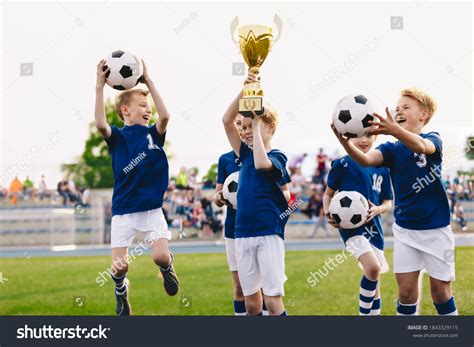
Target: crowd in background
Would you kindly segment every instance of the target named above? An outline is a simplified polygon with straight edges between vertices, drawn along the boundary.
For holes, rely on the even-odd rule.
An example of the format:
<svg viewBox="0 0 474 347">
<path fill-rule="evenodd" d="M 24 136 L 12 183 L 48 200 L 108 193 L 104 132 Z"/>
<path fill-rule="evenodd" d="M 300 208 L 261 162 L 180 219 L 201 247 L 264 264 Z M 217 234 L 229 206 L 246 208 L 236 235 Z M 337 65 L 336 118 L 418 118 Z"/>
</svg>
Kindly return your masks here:
<svg viewBox="0 0 474 347">
<path fill-rule="evenodd" d="M 28 175 L 22 182 L 17 176 L 13 178 L 8 188 L 0 186 L 0 200 L 7 200 L 12 205 L 16 205 L 20 202 L 30 202 L 34 204 L 40 202 L 47 201 L 51 204 L 56 204 L 66 206 L 76 206 L 80 205 L 84 207 L 90 206 L 90 190 L 85 187 L 77 188 L 73 180 L 67 177 L 57 183 L 56 189 L 52 189 L 48 188 L 44 175 L 42 175 L 39 181 L 35 184 Z"/>
<path fill-rule="evenodd" d="M 217 208 L 213 201 L 215 186 L 215 182 L 199 183 L 197 177 L 198 173 L 196 168 L 187 169 L 182 166 L 179 173 L 171 179 L 168 189 L 165 195 L 164 213 L 170 225 L 180 230 L 180 237 L 187 237 L 184 229 L 193 229 L 198 230 L 198 236 L 205 238 L 211 238 L 222 231 L 225 215 L 223 209 Z M 306 153 L 295 155 L 289 158 L 288 167 L 291 178 L 291 197 L 289 205 L 299 202 L 297 210 L 313 222 L 313 232 L 308 236 L 313 237 L 319 229 L 323 229 L 329 235 L 330 229 L 327 225 L 323 209 L 323 196 L 326 185 L 326 179 L 330 166 L 330 162 L 338 156 L 337 152 L 329 157 L 321 147 L 316 156 L 309 157 Z M 0 200 L 6 201 L 15 206 L 20 201 L 29 201 L 33 203 L 47 199 L 53 204 L 67 206 L 90 206 L 90 190 L 84 187 L 78 188 L 72 179 L 67 177 L 57 183 L 56 189 L 51 189 L 47 187 L 44 174 L 36 184 L 28 176 L 22 181 L 16 176 L 7 188 L 0 186 Z M 467 229 L 467 223 L 461 202 L 474 200 L 474 175 L 466 175 L 452 178 L 447 177 L 444 182 L 454 221 L 458 222 L 463 231 Z M 308 160 L 314 160 L 314 171 L 312 175 L 308 176 L 302 173 L 302 164 Z"/>
</svg>

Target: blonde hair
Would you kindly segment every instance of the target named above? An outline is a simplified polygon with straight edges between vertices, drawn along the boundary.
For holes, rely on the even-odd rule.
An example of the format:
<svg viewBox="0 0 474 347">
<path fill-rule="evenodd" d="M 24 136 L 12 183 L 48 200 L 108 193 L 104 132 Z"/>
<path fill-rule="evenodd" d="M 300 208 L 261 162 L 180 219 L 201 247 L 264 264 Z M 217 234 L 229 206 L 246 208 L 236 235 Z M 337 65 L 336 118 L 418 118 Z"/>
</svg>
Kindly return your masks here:
<svg viewBox="0 0 474 347">
<path fill-rule="evenodd" d="M 121 111 L 121 106 L 124 105 L 129 105 L 130 101 L 131 101 L 133 96 L 137 94 L 142 95 L 146 97 L 151 93 L 147 90 L 141 89 L 130 89 L 132 90 L 127 90 L 122 92 L 117 96 L 115 105 L 115 109 L 118 115 L 123 122 L 124 118 L 123 115 Z"/>
<path fill-rule="evenodd" d="M 273 133 L 274 133 L 278 125 L 278 114 L 274 108 L 270 105 L 266 103 L 265 102 L 264 106 L 266 113 L 260 117 L 265 124 L 274 126 L 274 130 Z"/>
<path fill-rule="evenodd" d="M 409 97 L 415 100 L 419 103 L 421 107 L 427 109 L 428 113 L 428 117 L 424 124 L 426 125 L 431 119 L 437 107 L 436 103 L 432 97 L 426 93 L 422 91 L 415 88 L 409 88 L 401 91 L 401 96 L 404 96 Z"/>
</svg>

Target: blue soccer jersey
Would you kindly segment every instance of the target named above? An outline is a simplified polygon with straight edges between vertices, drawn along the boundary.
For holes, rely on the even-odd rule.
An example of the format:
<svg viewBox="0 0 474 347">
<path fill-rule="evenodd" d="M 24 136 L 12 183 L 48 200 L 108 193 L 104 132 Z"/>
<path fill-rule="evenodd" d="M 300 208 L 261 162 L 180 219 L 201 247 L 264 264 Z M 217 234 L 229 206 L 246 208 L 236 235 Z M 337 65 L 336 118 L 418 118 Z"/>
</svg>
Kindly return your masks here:
<svg viewBox="0 0 474 347">
<path fill-rule="evenodd" d="M 419 135 L 431 141 L 437 150 L 431 155 L 419 154 L 413 152 L 400 141 L 384 143 L 376 148 L 383 154 L 383 166 L 388 167 L 392 178 L 395 195 L 395 207 L 394 214 L 397 225 L 406 229 L 419 230 L 440 228 L 450 224 L 450 213 L 448 201 L 441 177 L 442 163 L 442 141 L 438 133 L 432 132 Z"/>
<path fill-rule="evenodd" d="M 249 146 L 242 142 L 239 156 L 242 163 L 239 176 L 239 187 L 237 195 L 238 206 L 236 219 L 235 238 L 252 237 L 277 234 L 284 239 L 284 228 L 287 221 L 288 217 L 284 212 L 288 209 L 288 205 L 280 186 L 292 182 L 286 169 L 287 158 L 284 153 L 278 150 L 274 149 L 267 153 L 268 158 L 273 164 L 271 171 L 257 170 L 255 167 L 253 153 Z"/>
<path fill-rule="evenodd" d="M 242 164 L 241 164 L 240 160 L 233 150 L 220 156 L 218 163 L 218 167 L 217 184 L 223 184 L 228 176 L 235 172 L 239 171 Z M 225 237 L 234 239 L 235 228 L 236 214 L 236 210 L 230 207 L 227 207 L 226 217 L 225 224 Z"/>
<path fill-rule="evenodd" d="M 328 175 L 327 184 L 331 189 L 339 191 L 356 191 L 363 195 L 366 199 L 371 201 L 374 205 L 380 205 L 383 201 L 392 199 L 392 192 L 389 172 L 386 168 L 364 167 L 360 165 L 348 156 L 345 156 L 341 158 L 333 161 L 331 169 Z M 382 229 L 380 214 L 367 223 L 357 229 L 339 229 L 340 235 L 345 244 L 350 237 L 357 235 L 363 235 L 369 240 L 371 244 L 379 249 L 384 250 L 383 227 Z"/>
<path fill-rule="evenodd" d="M 150 210 L 162 207 L 163 196 L 168 186 L 169 174 L 168 160 L 163 148 L 166 134 L 160 135 L 157 130 L 155 125 L 150 126 L 134 125 L 120 128 L 112 126 L 112 135 L 106 140 L 112 159 L 112 165 L 114 176 L 114 189 L 112 201 L 112 215 L 119 215 Z"/>
</svg>

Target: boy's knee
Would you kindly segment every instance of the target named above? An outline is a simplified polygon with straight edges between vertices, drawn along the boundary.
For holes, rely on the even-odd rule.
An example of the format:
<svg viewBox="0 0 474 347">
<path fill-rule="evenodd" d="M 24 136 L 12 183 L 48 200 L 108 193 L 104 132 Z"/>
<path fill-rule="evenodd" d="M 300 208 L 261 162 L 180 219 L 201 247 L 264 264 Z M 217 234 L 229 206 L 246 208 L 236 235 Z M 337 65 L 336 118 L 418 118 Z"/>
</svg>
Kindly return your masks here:
<svg viewBox="0 0 474 347">
<path fill-rule="evenodd" d="M 401 286 L 400 288 L 399 286 L 399 301 L 404 304 L 413 304 L 417 302 L 418 298 L 418 292 L 417 288 L 413 288 Z"/>
<path fill-rule="evenodd" d="M 444 303 L 448 300 L 450 299 L 451 295 L 450 288 L 447 286 L 440 286 L 432 285 L 430 289 L 432 298 L 434 302 L 439 304 Z"/>
<path fill-rule="evenodd" d="M 379 277 L 381 270 L 381 266 L 377 264 L 372 264 L 374 265 L 367 266 L 365 269 L 364 268 L 366 277 L 367 277 L 372 280 L 377 280 Z"/>
<path fill-rule="evenodd" d="M 113 264 L 111 268 L 112 275 L 117 276 L 121 276 L 127 273 L 129 268 L 127 263 L 116 263 L 118 264 Z"/>
<path fill-rule="evenodd" d="M 171 257 L 169 253 L 164 253 L 160 254 L 157 254 L 153 256 L 153 260 L 155 263 L 157 265 L 163 268 L 164 268 L 168 267 L 171 261 Z"/>
</svg>

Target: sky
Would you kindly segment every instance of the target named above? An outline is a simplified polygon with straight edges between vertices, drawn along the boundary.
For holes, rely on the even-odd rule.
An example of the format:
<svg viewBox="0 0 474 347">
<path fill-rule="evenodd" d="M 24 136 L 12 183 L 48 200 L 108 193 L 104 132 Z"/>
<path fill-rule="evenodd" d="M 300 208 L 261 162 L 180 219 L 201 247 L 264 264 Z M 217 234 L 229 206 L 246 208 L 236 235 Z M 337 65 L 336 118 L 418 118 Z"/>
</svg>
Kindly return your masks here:
<svg viewBox="0 0 474 347">
<path fill-rule="evenodd" d="M 154 81 L 163 97 L 172 117 L 168 128 L 169 152 L 173 157 L 169 168 L 174 175 L 181 166 L 199 166 L 202 175 L 220 155 L 230 150 L 221 121 L 223 113 L 242 87 L 245 76 L 241 75 L 243 59 L 230 33 L 231 22 L 238 16 L 240 24 L 261 24 L 274 27 L 273 18 L 277 13 L 283 21 L 281 37 L 274 45 L 261 69 L 261 81 L 266 100 L 278 111 L 280 123 L 272 143 L 273 147 L 283 150 L 289 156 L 304 152 L 311 154 L 303 165 L 304 172 L 310 174 L 314 167 L 314 155 L 321 146 L 330 154 L 343 151 L 330 129 L 331 115 L 337 101 L 348 94 L 364 94 L 375 104 L 378 112 L 383 114 L 385 106 L 393 109 L 403 88 L 415 86 L 428 92 L 437 101 L 438 109 L 427 129 L 441 132 L 449 165 L 445 168 L 451 173 L 474 166 L 463 158 L 463 143 L 466 136 L 473 133 L 472 84 L 472 5 L 468 3 L 435 3 L 423 1 L 396 3 L 327 3 L 248 3 L 175 3 L 160 2 L 132 3 L 100 0 L 83 3 L 57 1 L 48 3 L 28 3 L 0 0 L 1 22 L 1 47 L 0 186 L 17 174 L 23 179 L 27 174 L 36 181 L 45 173 L 49 185 L 53 187 L 62 176 L 59 168 L 62 163 L 70 163 L 82 153 L 94 114 L 96 63 L 115 49 L 127 50 L 144 59 Z M 106 86 L 104 95 L 114 99 L 116 91 Z M 394 139 L 379 135 L 378 143 Z"/>
</svg>

